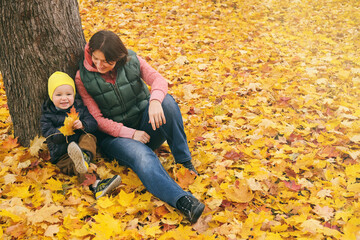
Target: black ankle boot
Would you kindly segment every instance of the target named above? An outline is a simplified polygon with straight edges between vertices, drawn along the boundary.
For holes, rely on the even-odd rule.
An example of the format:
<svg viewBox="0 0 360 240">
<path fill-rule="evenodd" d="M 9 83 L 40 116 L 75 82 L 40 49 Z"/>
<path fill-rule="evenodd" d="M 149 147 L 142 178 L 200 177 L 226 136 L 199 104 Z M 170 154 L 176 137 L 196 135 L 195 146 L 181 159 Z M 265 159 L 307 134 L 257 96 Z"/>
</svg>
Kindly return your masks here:
<svg viewBox="0 0 360 240">
<path fill-rule="evenodd" d="M 191 224 L 196 223 L 198 219 L 201 215 L 204 210 L 205 206 L 205 205 L 195 198 L 187 195 L 188 196 L 184 196 L 179 199 L 176 204 L 177 209 L 178 209 L 182 212 L 184 216 L 186 216 L 191 223 Z"/>
<path fill-rule="evenodd" d="M 187 162 L 182 163 L 183 166 L 191 171 L 192 171 L 197 175 L 199 175 L 192 163 L 191 161 L 185 161 Z"/>
</svg>

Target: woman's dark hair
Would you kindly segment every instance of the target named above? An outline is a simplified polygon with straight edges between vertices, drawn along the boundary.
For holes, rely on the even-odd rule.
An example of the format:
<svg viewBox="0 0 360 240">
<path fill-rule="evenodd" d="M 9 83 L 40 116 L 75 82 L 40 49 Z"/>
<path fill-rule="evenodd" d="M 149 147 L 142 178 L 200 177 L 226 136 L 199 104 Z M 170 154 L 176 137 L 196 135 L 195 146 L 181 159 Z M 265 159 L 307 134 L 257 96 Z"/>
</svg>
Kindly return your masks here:
<svg viewBox="0 0 360 240">
<path fill-rule="evenodd" d="M 89 41 L 89 47 L 91 55 L 94 51 L 99 50 L 103 53 L 107 62 L 111 62 L 115 60 L 116 64 L 115 68 L 122 66 L 126 63 L 128 55 L 128 52 L 125 46 L 119 37 L 114 33 L 110 31 L 104 30 L 103 30 L 94 34 Z"/>
</svg>

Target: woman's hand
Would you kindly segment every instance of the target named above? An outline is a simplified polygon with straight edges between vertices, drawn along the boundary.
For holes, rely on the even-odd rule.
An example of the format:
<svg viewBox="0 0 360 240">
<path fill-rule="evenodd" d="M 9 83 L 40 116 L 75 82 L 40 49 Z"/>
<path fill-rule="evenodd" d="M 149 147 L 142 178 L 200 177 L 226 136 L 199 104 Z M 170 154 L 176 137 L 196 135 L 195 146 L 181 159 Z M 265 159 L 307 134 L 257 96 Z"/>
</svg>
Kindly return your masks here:
<svg viewBox="0 0 360 240">
<path fill-rule="evenodd" d="M 166 121 L 162 106 L 161 107 L 161 103 L 157 100 L 152 100 L 149 105 L 149 123 L 151 123 L 152 127 L 152 128 L 154 131 L 162 125 L 167 123 L 166 122 Z"/>
<path fill-rule="evenodd" d="M 83 125 L 81 121 L 80 120 L 76 120 L 75 122 L 74 120 L 73 127 L 74 130 L 80 129 L 83 129 Z"/>
<path fill-rule="evenodd" d="M 149 142 L 150 141 L 150 137 L 146 132 L 138 130 L 136 130 L 132 138 L 133 139 L 141 142 L 145 144 Z"/>
</svg>

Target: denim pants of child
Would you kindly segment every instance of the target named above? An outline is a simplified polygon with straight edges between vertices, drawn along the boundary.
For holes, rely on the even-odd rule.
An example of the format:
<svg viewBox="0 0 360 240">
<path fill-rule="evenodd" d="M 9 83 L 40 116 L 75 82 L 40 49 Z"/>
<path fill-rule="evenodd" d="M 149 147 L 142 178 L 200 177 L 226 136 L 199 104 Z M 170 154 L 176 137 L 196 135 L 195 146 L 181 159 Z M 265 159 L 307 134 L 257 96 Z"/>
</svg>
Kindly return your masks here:
<svg viewBox="0 0 360 240">
<path fill-rule="evenodd" d="M 154 131 L 149 123 L 148 108 L 145 110 L 138 129 L 147 132 L 150 136 L 150 143 L 144 144 L 135 140 L 127 138 L 114 137 L 104 134 L 98 139 L 100 148 L 105 155 L 111 159 L 115 159 L 121 165 L 130 167 L 138 176 L 148 191 L 158 198 L 176 208 L 176 201 L 183 196 L 192 194 L 183 190 L 169 175 L 162 165 L 159 159 L 156 155 L 153 150 L 159 147 L 166 140 L 175 159 L 176 163 L 182 163 L 191 160 L 190 152 L 188 147 L 187 140 L 184 130 L 182 117 L 178 105 L 171 95 L 166 95 L 162 103 L 164 114 L 167 122 Z"/>
</svg>

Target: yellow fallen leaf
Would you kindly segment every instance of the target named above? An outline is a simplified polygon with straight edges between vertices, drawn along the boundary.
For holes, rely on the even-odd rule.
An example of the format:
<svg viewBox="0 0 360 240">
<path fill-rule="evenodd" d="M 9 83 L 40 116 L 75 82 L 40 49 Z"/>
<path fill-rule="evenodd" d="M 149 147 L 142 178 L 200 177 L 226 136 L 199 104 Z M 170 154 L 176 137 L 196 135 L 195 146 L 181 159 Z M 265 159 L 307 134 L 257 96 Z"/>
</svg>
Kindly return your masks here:
<svg viewBox="0 0 360 240">
<path fill-rule="evenodd" d="M 53 236 L 59 232 L 59 225 L 49 225 L 44 234 L 44 236 L 49 237 L 55 237 Z"/>
<path fill-rule="evenodd" d="M 330 220 L 334 215 L 334 209 L 330 207 L 326 206 L 322 207 L 318 205 L 315 206 L 313 211 L 319 216 L 325 220 L 326 222 Z"/>
<path fill-rule="evenodd" d="M 281 225 L 272 226 L 271 229 L 272 232 L 283 232 L 287 230 L 289 226 L 286 224 L 281 224 L 283 225 L 279 224 Z"/>
<path fill-rule="evenodd" d="M 53 178 L 51 178 L 45 182 L 47 182 L 46 188 L 53 191 L 63 190 L 63 183 L 60 181 Z"/>
<path fill-rule="evenodd" d="M 114 201 L 112 199 L 108 198 L 101 198 L 97 200 L 97 205 L 102 208 L 105 209 L 110 207 L 114 205 Z"/>
<path fill-rule="evenodd" d="M 78 112 L 77 114 L 76 110 L 74 106 L 70 109 L 70 113 L 67 113 L 67 116 L 64 121 L 64 125 L 58 130 L 65 136 L 69 136 L 74 134 L 73 127 L 74 120 L 75 121 L 79 119 Z"/>
<path fill-rule="evenodd" d="M 122 224 L 119 219 L 114 218 L 111 214 L 105 213 L 101 214 L 100 214 L 93 216 L 96 222 L 92 226 L 92 231 L 99 237 L 105 237 L 105 239 L 110 239 L 113 234 L 118 234 L 122 232 L 123 230 L 122 225 L 125 226 L 125 224 Z"/>
<path fill-rule="evenodd" d="M 135 196 L 135 194 L 136 193 L 132 192 L 128 194 L 122 190 L 121 190 L 119 194 L 119 197 L 118 202 L 124 207 L 131 206 L 133 203 L 134 205 L 133 200 Z"/>
<path fill-rule="evenodd" d="M 360 193 L 360 183 L 353 183 L 355 184 L 351 184 L 347 186 L 347 190 L 353 192 Z"/>
<path fill-rule="evenodd" d="M 32 140 L 30 142 L 30 146 L 29 150 L 31 155 L 34 156 L 38 157 L 39 153 L 39 150 L 44 148 L 44 143 L 46 140 L 47 139 L 43 137 L 39 137 L 37 136 Z"/>
<path fill-rule="evenodd" d="M 86 224 L 81 227 L 83 228 L 77 229 L 76 229 L 70 232 L 71 234 L 71 236 L 78 237 L 84 237 L 90 235 L 90 231 L 89 233 L 90 228 L 89 225 Z"/>
<path fill-rule="evenodd" d="M 8 217 L 14 222 L 18 222 L 23 220 L 24 219 L 6 210 L 0 210 L 0 216 L 4 217 Z"/>
<path fill-rule="evenodd" d="M 63 220 L 59 219 L 56 215 L 55 217 L 54 214 L 64 209 L 62 206 L 51 205 L 49 206 L 45 206 L 37 210 L 33 211 L 30 212 L 26 214 L 28 220 L 31 224 L 35 224 L 43 222 L 54 223 L 59 223 Z"/>
<path fill-rule="evenodd" d="M 229 188 L 227 189 L 225 189 L 226 196 L 225 197 L 232 201 L 240 203 L 246 203 L 251 201 L 254 197 L 254 195 L 247 184 L 241 184 L 238 186 L 229 186 Z"/>
<path fill-rule="evenodd" d="M 305 221 L 300 225 L 302 229 L 302 231 L 307 232 L 309 232 L 313 234 L 317 233 L 318 229 L 322 229 L 325 228 L 321 225 L 320 221 L 314 219 L 310 219 Z"/>
<path fill-rule="evenodd" d="M 360 135 L 355 135 L 350 138 L 350 139 L 352 142 L 359 143 L 360 141 Z"/>
<path fill-rule="evenodd" d="M 145 234 L 155 238 L 157 234 L 161 234 L 162 232 L 163 231 L 159 228 L 162 226 L 156 224 L 156 225 L 153 226 L 149 225 L 151 226 L 146 226 L 144 227 L 145 233 Z"/>
<path fill-rule="evenodd" d="M 342 234 L 337 230 L 336 229 L 332 229 L 327 227 L 324 227 L 323 229 L 318 232 L 322 232 L 324 235 L 332 237 L 336 239 L 341 239 Z"/>
</svg>

